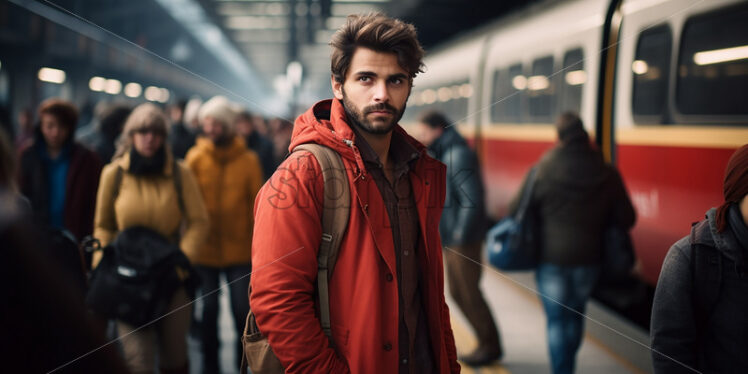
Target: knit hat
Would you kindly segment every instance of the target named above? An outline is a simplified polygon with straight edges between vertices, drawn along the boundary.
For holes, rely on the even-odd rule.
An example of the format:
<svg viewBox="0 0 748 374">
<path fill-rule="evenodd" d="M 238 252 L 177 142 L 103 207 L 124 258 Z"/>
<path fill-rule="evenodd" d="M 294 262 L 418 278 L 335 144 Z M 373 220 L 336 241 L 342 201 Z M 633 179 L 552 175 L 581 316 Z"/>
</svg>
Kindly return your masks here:
<svg viewBox="0 0 748 374">
<path fill-rule="evenodd" d="M 748 144 L 745 144 L 736 150 L 729 160 L 726 168 L 723 186 L 724 202 L 717 210 L 716 220 L 718 232 L 723 232 L 727 227 L 727 215 L 728 209 L 731 204 L 739 204 L 748 194 Z"/>
<path fill-rule="evenodd" d="M 228 128 L 233 128 L 238 113 L 236 111 L 233 104 L 224 96 L 215 96 L 202 105 L 199 111 L 198 118 L 201 123 L 204 121 L 206 117 L 210 117 L 222 123 Z"/>
</svg>

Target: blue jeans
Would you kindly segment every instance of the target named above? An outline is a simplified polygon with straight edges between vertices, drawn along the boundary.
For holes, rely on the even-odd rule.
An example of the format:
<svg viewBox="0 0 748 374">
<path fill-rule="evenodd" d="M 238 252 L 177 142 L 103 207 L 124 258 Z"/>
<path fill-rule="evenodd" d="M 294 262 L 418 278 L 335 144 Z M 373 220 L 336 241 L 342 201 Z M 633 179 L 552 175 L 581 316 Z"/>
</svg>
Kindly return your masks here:
<svg viewBox="0 0 748 374">
<path fill-rule="evenodd" d="M 545 263 L 539 266 L 536 273 L 536 278 L 542 302 L 547 318 L 547 334 L 552 370 L 553 374 L 570 374 L 574 372 L 576 354 L 582 342 L 584 323 L 585 306 L 599 275 L 599 266 L 562 266 Z"/>
</svg>

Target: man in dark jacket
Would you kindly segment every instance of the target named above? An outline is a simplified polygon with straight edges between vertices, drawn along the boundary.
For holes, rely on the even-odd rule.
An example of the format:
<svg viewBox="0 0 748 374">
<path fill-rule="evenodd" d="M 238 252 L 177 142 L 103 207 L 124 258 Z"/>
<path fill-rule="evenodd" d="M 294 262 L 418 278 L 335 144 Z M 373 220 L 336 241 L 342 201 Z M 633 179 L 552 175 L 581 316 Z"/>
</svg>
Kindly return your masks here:
<svg viewBox="0 0 748 374">
<path fill-rule="evenodd" d="M 472 326 L 478 338 L 478 347 L 471 354 L 461 357 L 462 361 L 471 366 L 481 366 L 501 358 L 503 354 L 497 327 L 479 287 L 482 269 L 480 265 L 482 244 L 485 232 L 484 190 L 477 157 L 446 117 L 439 112 L 429 111 L 421 115 L 417 127 L 418 139 L 428 147 L 430 153 L 447 166 L 446 193 L 445 204 L 440 223 L 440 234 L 446 250 L 445 255 L 450 293 Z"/>
<path fill-rule="evenodd" d="M 79 240 L 92 233 L 97 189 L 102 165 L 98 155 L 73 141 L 73 134 L 78 118 L 77 109 L 71 103 L 58 99 L 49 99 L 41 104 L 39 111 L 39 125 L 36 130 L 34 143 L 22 152 L 19 185 L 22 194 L 29 199 L 36 221 L 54 228 L 67 230 Z"/>
<path fill-rule="evenodd" d="M 572 113 L 563 113 L 556 122 L 559 143 L 544 155 L 537 166 L 537 174 L 529 206 L 539 219 L 541 242 L 540 264 L 536 273 L 538 287 L 547 317 L 548 341 L 553 374 L 574 373 L 575 357 L 583 336 L 585 305 L 599 275 L 602 256 L 603 232 L 612 224 L 628 230 L 635 223 L 635 212 L 620 176 L 615 168 L 605 163 L 601 153 L 593 147 L 579 117 Z M 520 191 L 510 206 L 510 214 L 514 214 L 518 207 L 519 198 L 528 186 L 527 177 Z"/>
<path fill-rule="evenodd" d="M 712 208 L 706 214 L 706 218 L 692 227 L 691 233 L 674 244 L 668 252 L 661 271 L 654 298 L 651 323 L 652 355 L 655 373 L 748 373 L 748 303 L 748 279 L 746 267 L 748 256 L 748 144 L 737 150 L 728 163 L 725 177 L 724 190 L 725 202 L 717 209 Z"/>
</svg>

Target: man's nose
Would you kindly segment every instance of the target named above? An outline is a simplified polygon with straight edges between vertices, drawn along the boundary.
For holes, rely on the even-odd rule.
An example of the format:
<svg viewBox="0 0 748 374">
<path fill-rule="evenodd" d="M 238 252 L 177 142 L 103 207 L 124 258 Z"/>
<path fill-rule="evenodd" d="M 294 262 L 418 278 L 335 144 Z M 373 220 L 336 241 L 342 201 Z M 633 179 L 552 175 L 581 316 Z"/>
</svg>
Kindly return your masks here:
<svg viewBox="0 0 748 374">
<path fill-rule="evenodd" d="M 379 81 L 374 87 L 374 101 L 379 102 L 386 102 L 389 100 L 389 96 L 388 87 L 386 81 Z"/>
</svg>

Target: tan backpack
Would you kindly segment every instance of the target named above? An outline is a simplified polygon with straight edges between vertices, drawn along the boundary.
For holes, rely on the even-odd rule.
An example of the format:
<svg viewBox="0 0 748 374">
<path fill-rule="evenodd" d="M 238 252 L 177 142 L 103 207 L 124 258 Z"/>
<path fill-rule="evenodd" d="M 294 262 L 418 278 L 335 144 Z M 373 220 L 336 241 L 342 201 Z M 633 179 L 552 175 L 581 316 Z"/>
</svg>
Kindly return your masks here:
<svg viewBox="0 0 748 374">
<path fill-rule="evenodd" d="M 324 183 L 324 202 L 322 216 L 322 238 L 318 255 L 318 264 L 317 285 L 321 327 L 333 347 L 334 345 L 331 334 L 329 295 L 329 283 L 337 257 L 341 240 L 347 228 L 350 211 L 350 193 L 347 174 L 340 155 L 330 148 L 316 144 L 303 144 L 294 148 L 293 152 L 300 151 L 308 151 L 317 159 L 322 171 Z M 244 332 L 242 337 L 243 351 L 240 373 L 244 373 L 248 365 L 252 374 L 275 374 L 284 373 L 284 369 L 272 350 L 267 339 L 259 330 L 256 324 L 254 315 L 251 310 L 247 316 Z"/>
</svg>

